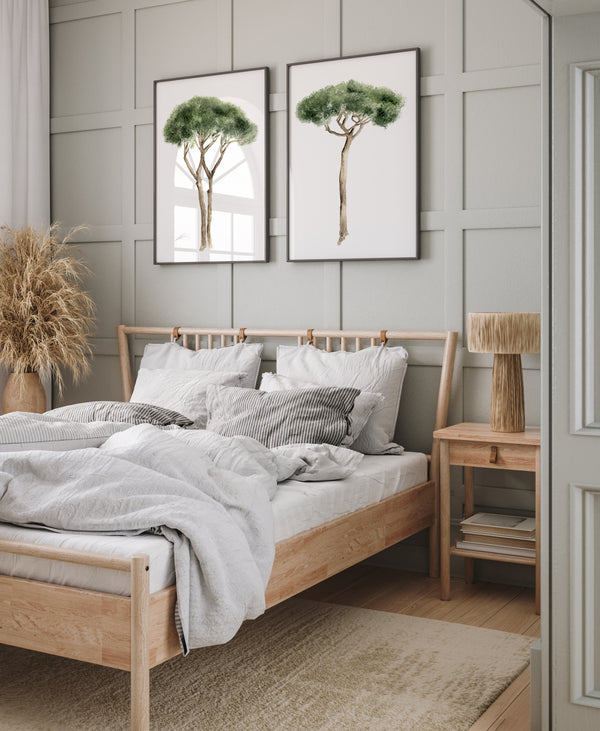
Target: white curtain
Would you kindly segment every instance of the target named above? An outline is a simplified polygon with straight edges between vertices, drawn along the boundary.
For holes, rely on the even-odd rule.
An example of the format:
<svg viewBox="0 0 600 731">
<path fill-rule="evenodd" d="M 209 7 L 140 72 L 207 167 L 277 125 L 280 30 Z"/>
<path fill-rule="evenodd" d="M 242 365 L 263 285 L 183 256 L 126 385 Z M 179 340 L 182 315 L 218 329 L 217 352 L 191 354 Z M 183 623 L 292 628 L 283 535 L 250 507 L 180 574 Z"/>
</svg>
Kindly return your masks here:
<svg viewBox="0 0 600 731">
<path fill-rule="evenodd" d="M 0 225 L 16 227 L 26 224 L 44 227 L 50 224 L 49 101 L 49 21 L 48 0 L 0 0 Z M 0 396 L 7 376 L 0 372 Z"/>
</svg>

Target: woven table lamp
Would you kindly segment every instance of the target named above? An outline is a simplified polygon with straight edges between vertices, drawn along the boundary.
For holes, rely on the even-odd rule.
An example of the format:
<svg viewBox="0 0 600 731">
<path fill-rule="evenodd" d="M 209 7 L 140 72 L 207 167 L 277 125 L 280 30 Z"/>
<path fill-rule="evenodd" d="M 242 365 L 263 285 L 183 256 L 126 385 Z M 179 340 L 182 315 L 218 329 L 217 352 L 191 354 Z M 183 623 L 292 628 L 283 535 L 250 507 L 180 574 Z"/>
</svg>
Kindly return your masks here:
<svg viewBox="0 0 600 731">
<path fill-rule="evenodd" d="M 521 432 L 525 430 L 523 381 L 521 359 L 521 353 L 538 353 L 540 349 L 540 313 L 501 312 L 468 313 L 468 351 L 473 352 L 494 354 L 490 411 L 490 426 L 493 431 L 504 432 Z"/>
</svg>

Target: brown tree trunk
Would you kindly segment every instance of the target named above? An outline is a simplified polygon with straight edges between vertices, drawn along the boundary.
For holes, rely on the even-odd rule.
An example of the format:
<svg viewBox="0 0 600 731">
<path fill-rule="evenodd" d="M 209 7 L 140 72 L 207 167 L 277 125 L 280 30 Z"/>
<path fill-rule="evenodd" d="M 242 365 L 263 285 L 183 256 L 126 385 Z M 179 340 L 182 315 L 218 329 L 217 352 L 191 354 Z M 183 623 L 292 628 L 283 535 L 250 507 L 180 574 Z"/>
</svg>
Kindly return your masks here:
<svg viewBox="0 0 600 731">
<path fill-rule="evenodd" d="M 213 249 L 211 232 L 212 216 L 213 190 L 213 184 L 214 168 L 213 173 L 208 177 L 207 190 L 207 238 L 208 248 Z"/>
<path fill-rule="evenodd" d="M 207 214 L 206 203 L 204 197 L 204 192 L 201 178 L 197 178 L 196 182 L 201 218 L 201 236 L 200 249 L 201 251 L 206 249 L 208 241 L 207 234 Z"/>
<path fill-rule="evenodd" d="M 349 234 L 347 223 L 347 163 L 350 146 L 353 138 L 349 135 L 347 135 L 341 154 L 339 177 L 339 196 L 340 200 L 339 215 L 339 238 L 337 244 L 340 245 Z"/>
<path fill-rule="evenodd" d="M 203 167 L 207 178 L 207 239 L 209 249 L 213 249 L 211 228 L 212 222 L 213 200 L 213 182 L 215 173 L 222 160 L 225 153 L 230 143 L 221 141 L 221 147 L 220 152 L 211 170 L 206 164 L 204 158 L 202 160 Z"/>
<path fill-rule="evenodd" d="M 204 157 L 204 150 L 200 148 L 201 161 L 196 174 L 196 184 L 201 216 L 201 238 L 200 251 L 206 250 L 208 243 L 208 225 L 207 208 L 205 200 L 202 179 L 202 173 Z"/>
</svg>

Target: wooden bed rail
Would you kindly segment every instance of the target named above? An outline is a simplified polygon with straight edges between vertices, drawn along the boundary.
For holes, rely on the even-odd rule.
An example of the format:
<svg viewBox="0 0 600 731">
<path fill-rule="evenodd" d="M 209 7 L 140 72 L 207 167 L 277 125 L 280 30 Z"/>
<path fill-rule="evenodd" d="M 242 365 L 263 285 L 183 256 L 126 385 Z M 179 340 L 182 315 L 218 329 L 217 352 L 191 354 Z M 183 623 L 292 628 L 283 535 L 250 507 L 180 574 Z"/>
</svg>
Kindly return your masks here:
<svg viewBox="0 0 600 731">
<path fill-rule="evenodd" d="M 117 331 L 124 399 L 129 400 L 134 388 L 128 339 L 127 335 L 166 336 L 173 342 L 181 339 L 183 345 L 197 350 L 202 347 L 204 337 L 206 348 L 225 347 L 229 339 L 232 344 L 244 342 L 249 338 L 295 338 L 298 345 L 309 343 L 319 347 L 319 341 L 325 341 L 325 349 L 330 352 L 333 348 L 333 341 L 338 340 L 342 351 L 348 350 L 348 345 L 353 342 L 355 350 L 361 350 L 364 339 L 371 345 L 384 345 L 389 341 L 434 341 L 445 342 L 442 370 L 442 382 L 445 390 L 436 410 L 436 429 L 444 426 L 444 411 L 446 416 L 450 393 L 448 386 L 446 375 L 451 379 L 458 334 L 454 331 L 357 330 L 279 329 L 231 328 L 198 328 L 174 326 L 134 326 L 118 325 Z"/>
<path fill-rule="evenodd" d="M 64 548 L 47 546 L 34 543 L 19 542 L 0 538 L 0 553 L 9 553 L 72 563 L 98 568 L 102 568 L 126 572 L 131 572 L 131 558 Z"/>
</svg>

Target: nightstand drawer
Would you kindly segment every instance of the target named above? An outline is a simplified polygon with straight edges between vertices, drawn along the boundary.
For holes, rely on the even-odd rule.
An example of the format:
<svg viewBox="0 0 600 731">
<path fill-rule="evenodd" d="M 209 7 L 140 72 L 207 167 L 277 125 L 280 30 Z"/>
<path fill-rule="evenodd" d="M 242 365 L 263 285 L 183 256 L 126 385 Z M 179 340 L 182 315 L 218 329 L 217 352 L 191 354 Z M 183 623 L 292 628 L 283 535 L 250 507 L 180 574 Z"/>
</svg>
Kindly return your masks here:
<svg viewBox="0 0 600 731">
<path fill-rule="evenodd" d="M 471 442 L 470 441 L 449 441 L 449 460 L 452 465 L 507 469 L 530 471 L 536 471 L 536 447 L 529 445 L 494 443 Z"/>
</svg>

